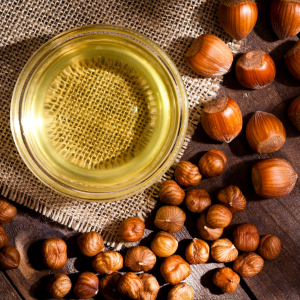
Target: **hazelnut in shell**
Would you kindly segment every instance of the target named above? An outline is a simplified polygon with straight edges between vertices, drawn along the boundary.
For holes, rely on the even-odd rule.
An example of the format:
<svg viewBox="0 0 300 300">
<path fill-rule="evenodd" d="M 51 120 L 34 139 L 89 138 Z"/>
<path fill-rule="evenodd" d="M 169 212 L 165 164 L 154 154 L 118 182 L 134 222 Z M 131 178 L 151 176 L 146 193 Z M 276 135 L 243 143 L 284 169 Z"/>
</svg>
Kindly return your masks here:
<svg viewBox="0 0 300 300">
<path fill-rule="evenodd" d="M 191 212 L 200 213 L 206 211 L 211 205 L 211 199 L 208 193 L 203 189 L 194 189 L 187 192 L 186 197 L 185 203 L 187 207 Z"/>
<path fill-rule="evenodd" d="M 190 275 L 191 271 L 190 265 L 180 256 L 178 255 L 174 255 L 164 259 L 163 263 L 161 264 L 160 271 L 166 282 L 170 284 L 175 285 L 184 280 Z"/>
<path fill-rule="evenodd" d="M 223 232 L 223 228 L 214 228 L 207 223 L 206 216 L 207 214 L 205 213 L 201 213 L 196 222 L 196 224 L 197 230 L 199 234 L 203 239 L 211 241 L 216 240 L 222 236 Z"/>
<path fill-rule="evenodd" d="M 141 291 L 143 287 L 143 284 L 141 279 L 135 273 L 129 272 L 125 274 L 119 279 L 117 287 L 120 293 L 132 299 L 139 299 Z"/>
<path fill-rule="evenodd" d="M 18 250 L 12 246 L 10 246 L 8 245 L 1 249 L 0 256 L 0 269 L 3 270 L 9 270 L 13 269 L 18 268 L 18 267 L 20 263 L 20 254 Z"/>
<path fill-rule="evenodd" d="M 167 299 L 168 300 L 192 300 L 194 297 L 194 292 L 193 288 L 186 283 L 182 282 L 180 282 L 180 283 L 172 287 L 168 294 Z"/>
<path fill-rule="evenodd" d="M 300 40 L 298 40 L 296 44 L 285 54 L 284 59 L 285 64 L 287 68 L 293 77 L 300 81 Z M 299 12 L 300 10 L 300 2 L 298 3 L 299 7 Z M 300 21 L 300 17 L 299 15 L 299 19 Z"/>
<path fill-rule="evenodd" d="M 183 189 L 173 180 L 167 180 L 162 183 L 159 194 L 160 198 L 161 201 L 166 204 L 171 205 L 179 205 L 183 202 L 185 195 L 185 193 Z"/>
<path fill-rule="evenodd" d="M 209 258 L 210 248 L 208 244 L 204 241 L 200 239 L 194 238 L 192 242 L 190 243 L 186 249 L 185 254 L 186 260 L 191 264 L 201 264 L 206 263 Z"/>
<path fill-rule="evenodd" d="M 239 225 L 234 229 L 233 234 L 234 246 L 235 244 L 236 248 L 244 252 L 251 252 L 256 250 L 258 246 L 260 241 L 260 237 L 257 229 L 253 224 L 249 223 L 244 223 Z"/>
<path fill-rule="evenodd" d="M 270 234 L 268 234 L 261 237 L 258 249 L 258 252 L 263 258 L 268 260 L 276 258 L 280 253 L 281 249 L 281 242 L 279 238 Z"/>
<path fill-rule="evenodd" d="M 98 294 L 99 288 L 99 282 L 98 278 L 94 273 L 90 272 L 85 272 L 80 274 L 75 285 L 73 289 L 74 295 L 78 298 L 83 299 L 87 299 L 93 297 Z"/>
<path fill-rule="evenodd" d="M 251 253 L 245 253 L 241 255 L 234 261 L 233 266 L 233 270 L 238 273 L 241 277 L 249 278 L 257 274 L 262 270 L 264 263 L 264 261 L 262 257 L 257 254 L 253 252 L 249 252 Z"/>
<path fill-rule="evenodd" d="M 201 116 L 201 123 L 203 128 L 207 135 L 216 140 L 222 142 L 230 143 L 233 139 L 239 135 L 242 129 L 243 122 L 242 115 L 241 111 L 238 105 L 232 98 L 226 97 L 222 97 L 213 101 L 208 104 L 203 108 Z"/>
<path fill-rule="evenodd" d="M 9 241 L 8 237 L 4 228 L 0 223 L 0 249 L 8 245 Z"/>
<path fill-rule="evenodd" d="M 156 256 L 148 247 L 142 246 L 137 246 L 130 248 L 127 252 L 124 259 L 124 264 L 128 269 L 132 271 L 137 272 L 143 271 L 146 272 L 152 269 L 154 266 L 156 262 Z"/>
<path fill-rule="evenodd" d="M 99 233 L 95 232 L 89 232 L 81 235 L 77 238 L 77 242 L 82 253 L 82 254 L 86 256 L 91 257 L 96 255 L 104 250 L 104 246 L 102 237 Z"/>
<path fill-rule="evenodd" d="M 231 269 L 227 267 L 225 267 L 220 269 L 214 274 L 213 279 L 214 284 L 221 288 L 222 292 L 225 293 L 233 293 L 236 289 L 240 282 L 240 278 L 238 274 L 236 273 Z"/>
<path fill-rule="evenodd" d="M 219 203 L 225 206 L 230 210 L 232 214 L 239 212 L 245 209 L 246 205 L 246 199 L 239 188 L 237 187 L 238 186 L 230 185 L 219 191 L 217 195 L 217 199 Z"/>
<path fill-rule="evenodd" d="M 218 176 L 223 173 L 224 170 L 227 162 L 227 159 L 225 155 L 222 151 L 214 149 L 211 149 L 202 156 L 199 162 L 199 168 L 202 175 L 206 177 L 213 177 Z"/>
<path fill-rule="evenodd" d="M 43 262 L 45 266 L 51 269 L 56 269 L 60 268 L 64 266 L 67 260 L 67 246 L 65 242 L 62 239 L 58 238 L 54 238 L 52 239 L 48 239 L 44 241 L 41 247 L 42 256 L 43 258 Z"/>
<path fill-rule="evenodd" d="M 216 205 L 213 205 L 208 209 L 206 218 L 209 225 L 215 228 L 223 228 L 227 227 L 230 223 L 232 218 L 232 214 L 231 212 L 226 206 L 218 204 L 214 204 Z"/>
<path fill-rule="evenodd" d="M 105 300 L 120 300 L 124 298 L 125 296 L 119 293 L 117 286 L 119 279 L 123 276 L 119 273 L 116 272 L 111 274 L 106 275 L 99 280 L 99 289 L 102 295 Z"/>
<path fill-rule="evenodd" d="M 176 251 L 178 247 L 178 242 L 174 236 L 170 233 L 162 231 L 161 231 L 156 234 L 151 244 L 151 249 L 157 256 L 162 257 L 167 257 L 173 255 Z"/>
<path fill-rule="evenodd" d="M 300 131 L 300 97 L 299 95 L 290 105 L 288 111 L 288 117 L 298 130 Z M 300 57 L 299 60 L 300 62 Z M 299 44 L 300 46 L 300 43 Z"/>
<path fill-rule="evenodd" d="M 188 187 L 192 187 L 197 186 L 200 182 L 202 178 L 202 175 L 201 175 L 197 166 L 187 161 L 182 161 L 180 162 L 179 162 L 175 170 L 174 174 L 176 182 L 181 186 Z"/>
<path fill-rule="evenodd" d="M 113 251 L 107 250 L 109 251 L 102 252 L 95 256 L 92 260 L 92 266 L 95 271 L 100 274 L 110 274 L 115 272 L 123 268 L 123 258 L 121 254 L 115 251 Z"/>
<path fill-rule="evenodd" d="M 6 224 L 10 222 L 15 216 L 17 214 L 17 210 L 15 206 L 5 199 L 1 197 L 0 198 L 0 224 Z"/>
<path fill-rule="evenodd" d="M 223 239 L 219 239 L 215 241 L 211 244 L 211 255 L 215 261 L 219 262 L 228 263 L 234 261 L 238 256 L 238 251 L 234 245 L 229 239 L 225 238 Z"/>
<path fill-rule="evenodd" d="M 54 275 L 49 281 L 46 288 L 48 293 L 51 298 L 58 299 L 65 297 L 70 291 L 72 287 L 72 284 L 70 279 L 67 275 L 58 273 L 60 274 L 58 274 Z"/>
<path fill-rule="evenodd" d="M 118 232 L 119 237 L 121 241 L 130 242 L 136 242 L 142 239 L 144 233 L 145 227 L 145 223 L 140 219 L 135 217 L 131 217 L 123 221 L 120 225 Z"/>
<path fill-rule="evenodd" d="M 143 273 L 139 275 L 139 277 L 142 282 L 142 288 L 140 292 L 140 295 L 139 300 L 155 300 L 157 297 L 160 287 L 160 286 L 157 280 L 153 275 L 145 273 Z"/>
<path fill-rule="evenodd" d="M 154 224 L 156 227 L 160 229 L 168 232 L 173 233 L 177 232 L 182 229 L 183 226 L 186 219 L 186 215 L 182 209 L 176 206 L 164 206 L 159 208 L 157 212 L 155 217 Z"/>
</svg>

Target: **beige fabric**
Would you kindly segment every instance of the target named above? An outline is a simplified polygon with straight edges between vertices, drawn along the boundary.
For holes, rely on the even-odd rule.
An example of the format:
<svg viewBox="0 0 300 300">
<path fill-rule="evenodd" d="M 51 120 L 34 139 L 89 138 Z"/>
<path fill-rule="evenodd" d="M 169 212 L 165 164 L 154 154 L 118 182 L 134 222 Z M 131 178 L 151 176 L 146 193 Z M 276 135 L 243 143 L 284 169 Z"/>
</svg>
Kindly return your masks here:
<svg viewBox="0 0 300 300">
<path fill-rule="evenodd" d="M 194 130 L 200 119 L 201 110 L 204 104 L 216 97 L 218 88 L 221 78 L 213 79 L 202 79 L 188 68 L 184 61 L 184 55 L 193 40 L 202 33 L 210 33 L 221 37 L 235 52 L 240 46 L 236 43 L 232 43 L 230 38 L 219 25 L 216 15 L 218 0 L 130 0 L 75 0 L 71 1 L 59 0 L 1 0 L 0 5 L 0 118 L 0 186 L 1 194 L 6 197 L 39 212 L 55 221 L 82 232 L 93 230 L 101 232 L 107 244 L 113 247 L 118 245 L 116 233 L 120 222 L 124 219 L 133 216 L 145 217 L 155 206 L 155 199 L 159 190 L 159 183 L 154 185 L 143 192 L 127 200 L 111 203 L 88 203 L 77 201 L 63 197 L 52 191 L 37 180 L 24 164 L 15 147 L 10 129 L 10 106 L 13 89 L 20 72 L 31 55 L 44 43 L 57 34 L 68 29 L 88 24 L 101 23 L 114 24 L 131 28 L 144 34 L 156 42 L 170 55 L 177 66 L 183 78 L 189 96 L 190 110 L 189 127 L 182 151 L 177 160 L 178 161 L 189 142 Z M 164 177 L 169 178 L 173 172 L 172 168 Z"/>
</svg>

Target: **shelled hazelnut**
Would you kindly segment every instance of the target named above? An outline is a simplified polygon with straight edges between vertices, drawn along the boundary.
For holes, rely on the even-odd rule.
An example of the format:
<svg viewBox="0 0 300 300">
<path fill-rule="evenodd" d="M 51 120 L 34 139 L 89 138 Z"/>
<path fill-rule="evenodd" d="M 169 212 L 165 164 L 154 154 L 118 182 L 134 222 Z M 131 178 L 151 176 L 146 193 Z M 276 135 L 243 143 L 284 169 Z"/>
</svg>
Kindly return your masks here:
<svg viewBox="0 0 300 300">
<path fill-rule="evenodd" d="M 0 223 L 0 249 L 8 245 L 9 241 L 8 237 L 4 228 Z"/>
<path fill-rule="evenodd" d="M 223 228 L 227 227 L 230 223 L 232 218 L 232 214 L 231 212 L 226 206 L 218 204 L 214 204 L 216 205 L 212 205 L 208 210 L 206 218 L 209 225 L 215 228 Z"/>
<path fill-rule="evenodd" d="M 42 256 L 43 258 L 43 262 L 45 266 L 51 269 L 56 269 L 60 268 L 64 266 L 67 260 L 67 246 L 65 242 L 62 239 L 58 238 L 54 238 L 52 239 L 48 239 L 44 241 L 41 247 Z"/>
<path fill-rule="evenodd" d="M 173 255 L 176 251 L 178 247 L 178 242 L 174 236 L 167 232 L 161 231 L 156 234 L 151 244 L 151 249 L 157 256 L 162 257 L 167 257 Z"/>
<path fill-rule="evenodd" d="M 200 239 L 194 238 L 192 242 L 190 243 L 186 249 L 185 254 L 187 261 L 191 264 L 202 264 L 206 262 L 209 258 L 210 248 L 208 244 L 204 241 Z"/>
<path fill-rule="evenodd" d="M 211 241 L 216 240 L 222 236 L 223 232 L 223 228 L 214 228 L 207 223 L 206 217 L 207 213 L 201 213 L 196 222 L 196 224 L 197 230 L 199 234 L 203 239 Z"/>
<path fill-rule="evenodd" d="M 256 250 L 259 244 L 260 239 L 259 234 L 256 227 L 253 224 L 249 223 L 243 223 L 236 227 L 233 232 L 234 246 L 235 244 L 236 248 L 244 252 L 251 252 Z"/>
<path fill-rule="evenodd" d="M 299 95 L 290 105 L 288 111 L 288 116 L 291 121 L 300 132 L 300 97 Z M 299 46 L 300 48 L 300 44 L 299 42 Z M 300 70 L 299 71 L 300 73 Z"/>
<path fill-rule="evenodd" d="M 135 217 L 131 217 L 123 221 L 120 225 L 118 232 L 119 237 L 121 241 L 130 242 L 136 242 L 140 240 L 143 236 L 145 228 L 145 223 L 140 219 Z"/>
<path fill-rule="evenodd" d="M 58 299 L 65 297 L 70 291 L 72 287 L 72 284 L 70 279 L 67 275 L 59 273 L 51 277 L 51 278 L 48 283 L 46 288 L 48 293 L 51 298 Z"/>
<path fill-rule="evenodd" d="M 77 242 L 80 249 L 83 255 L 90 257 L 94 256 L 103 251 L 104 250 L 104 246 L 102 237 L 99 233 L 95 232 L 91 232 L 85 233 L 81 235 L 77 238 Z"/>
<path fill-rule="evenodd" d="M 130 248 L 126 254 L 124 260 L 124 264 L 128 269 L 132 271 L 137 272 L 143 271 L 146 272 L 152 269 L 154 266 L 156 262 L 156 255 L 148 248 L 144 246 L 137 246 Z"/>
<path fill-rule="evenodd" d="M 236 289 L 240 282 L 240 278 L 238 274 L 236 273 L 231 269 L 227 267 L 225 267 L 220 269 L 214 274 L 213 279 L 214 284 L 221 288 L 222 292 L 227 293 L 233 293 Z"/>
<path fill-rule="evenodd" d="M 115 251 L 113 251 L 107 250 L 109 251 L 102 252 L 95 256 L 92 260 L 92 266 L 95 271 L 100 274 L 110 274 L 115 272 L 123 268 L 123 258 L 121 254 Z"/>
<path fill-rule="evenodd" d="M 117 286 L 119 279 L 123 276 L 119 273 L 115 272 L 115 273 L 105 275 L 104 277 L 100 278 L 99 283 L 99 289 L 101 293 L 105 300 L 120 300 L 124 298 L 125 296 L 119 293 Z"/>
<path fill-rule="evenodd" d="M 10 222 L 16 215 L 17 214 L 17 210 L 15 206 L 13 205 L 8 201 L 1 197 L 0 198 L 0 224 L 6 224 Z"/>
<path fill-rule="evenodd" d="M 159 194 L 160 198 L 161 201 L 166 204 L 171 205 L 179 205 L 183 202 L 185 195 L 185 193 L 183 189 L 173 180 L 167 180 L 162 183 Z"/>
<path fill-rule="evenodd" d="M 19 267 L 20 261 L 20 254 L 18 250 L 12 246 L 10 246 L 8 245 L 1 249 L 0 256 L 0 269 L 5 270 L 9 270 L 14 269 Z"/>
<path fill-rule="evenodd" d="M 172 287 L 168 294 L 167 299 L 168 300 L 192 300 L 194 297 L 194 292 L 193 288 L 186 283 L 182 282 Z"/>
<path fill-rule="evenodd" d="M 200 213 L 205 211 L 210 207 L 211 203 L 211 199 L 208 193 L 203 189 L 194 189 L 187 192 L 186 197 L 185 203 L 187 207 L 191 212 Z"/>
<path fill-rule="evenodd" d="M 155 300 L 157 297 L 158 293 L 160 289 L 160 286 L 157 280 L 153 275 L 145 273 L 143 273 L 138 276 L 140 279 L 142 283 L 142 288 L 141 288 L 139 300 Z"/>
<path fill-rule="evenodd" d="M 238 256 L 238 251 L 231 241 L 229 239 L 225 238 L 223 239 L 219 239 L 215 241 L 211 244 L 211 255 L 215 261 L 220 262 L 226 263 L 234 261 Z"/>
<path fill-rule="evenodd" d="M 218 176 L 223 173 L 224 170 L 227 163 L 227 159 L 225 155 L 222 151 L 214 149 L 211 149 L 202 156 L 199 162 L 199 168 L 202 175 L 208 177 L 213 177 Z"/>
<path fill-rule="evenodd" d="M 245 253 L 241 255 L 234 261 L 233 266 L 233 270 L 242 276 L 242 277 L 249 278 L 257 274 L 262 270 L 264 263 L 264 261 L 262 257 L 257 254 L 253 252 L 249 252 L 251 253 Z"/>
<path fill-rule="evenodd" d="M 117 287 L 120 293 L 132 299 L 139 299 L 141 291 L 143 287 L 143 284 L 141 280 L 135 273 L 129 272 L 128 272 L 121 277 L 118 282 Z"/>
<path fill-rule="evenodd" d="M 179 162 L 175 170 L 174 174 L 176 182 L 181 186 L 188 187 L 192 187 L 197 186 L 200 182 L 202 178 L 202 175 L 201 175 L 197 166 L 187 161 L 182 161 L 180 162 Z"/>
<path fill-rule="evenodd" d="M 280 253 L 281 249 L 281 242 L 279 238 L 270 234 L 268 234 L 261 237 L 258 249 L 258 252 L 263 258 L 268 260 L 276 258 Z"/>
<path fill-rule="evenodd" d="M 93 297 L 98 294 L 99 288 L 99 282 L 98 277 L 93 273 L 89 272 L 85 272 L 80 274 L 75 285 L 73 290 L 74 294 L 77 298 L 83 299 L 87 299 Z"/>
</svg>

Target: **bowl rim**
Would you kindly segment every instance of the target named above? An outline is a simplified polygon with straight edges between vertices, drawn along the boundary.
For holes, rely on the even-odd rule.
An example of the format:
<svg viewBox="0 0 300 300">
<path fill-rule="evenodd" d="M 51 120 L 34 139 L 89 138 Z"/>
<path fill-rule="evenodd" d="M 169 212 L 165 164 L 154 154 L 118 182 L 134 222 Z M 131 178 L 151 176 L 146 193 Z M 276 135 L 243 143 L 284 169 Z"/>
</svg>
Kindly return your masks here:
<svg viewBox="0 0 300 300">
<path fill-rule="evenodd" d="M 99 24 L 94 24 L 75 28 L 68 30 L 57 35 L 42 45 L 29 59 L 23 68 L 16 82 L 12 97 L 10 116 L 11 129 L 14 141 L 18 151 L 23 160 L 31 172 L 44 184 L 60 194 L 70 198 L 82 201 L 99 202 L 108 202 L 121 200 L 139 193 L 147 188 L 160 179 L 167 171 L 175 161 L 182 147 L 186 133 L 188 124 L 188 99 L 184 84 L 177 68 L 169 55 L 154 42 L 144 35 L 136 31 L 123 27 L 115 25 Z M 121 36 L 139 44 L 155 55 L 156 59 L 158 59 L 170 76 L 179 102 L 179 122 L 176 136 L 166 158 L 161 162 L 155 170 L 140 181 L 136 185 L 127 187 L 117 191 L 109 192 L 90 192 L 78 189 L 59 181 L 46 171 L 43 168 L 32 153 L 27 143 L 25 134 L 23 134 L 21 118 L 22 116 L 22 105 L 23 97 L 31 76 L 40 63 L 46 58 L 49 53 L 66 42 L 78 37 L 93 34 L 105 34 Z M 98 198 L 83 198 L 78 195 L 94 195 L 110 196 L 106 199 Z M 112 196 L 121 191 L 122 195 Z M 46 174 L 45 178 L 41 177 L 41 173 Z M 70 193 L 65 192 L 70 190 Z"/>
</svg>

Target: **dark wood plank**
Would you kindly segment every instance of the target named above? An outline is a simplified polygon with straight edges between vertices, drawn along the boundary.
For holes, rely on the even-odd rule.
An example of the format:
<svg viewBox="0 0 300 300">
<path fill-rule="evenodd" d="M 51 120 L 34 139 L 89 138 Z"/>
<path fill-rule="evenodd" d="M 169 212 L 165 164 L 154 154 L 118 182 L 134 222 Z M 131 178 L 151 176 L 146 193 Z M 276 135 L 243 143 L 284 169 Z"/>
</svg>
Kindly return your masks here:
<svg viewBox="0 0 300 300">
<path fill-rule="evenodd" d="M 0 299 L 18 300 L 22 300 L 22 299 L 13 287 L 5 276 L 1 271 L 0 273 Z"/>
</svg>

